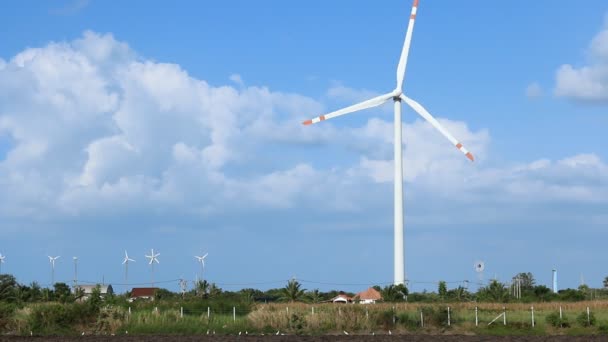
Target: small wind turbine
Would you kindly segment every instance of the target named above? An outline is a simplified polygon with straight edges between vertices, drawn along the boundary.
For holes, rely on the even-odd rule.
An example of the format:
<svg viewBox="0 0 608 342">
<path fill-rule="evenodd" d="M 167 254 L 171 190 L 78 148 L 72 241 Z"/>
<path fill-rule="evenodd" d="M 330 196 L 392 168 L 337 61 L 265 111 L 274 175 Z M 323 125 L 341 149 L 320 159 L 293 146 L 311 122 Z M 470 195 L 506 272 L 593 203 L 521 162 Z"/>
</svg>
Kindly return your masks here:
<svg viewBox="0 0 608 342">
<path fill-rule="evenodd" d="M 203 276 L 205 264 L 205 259 L 208 255 L 208 253 L 206 253 L 202 256 L 195 256 L 195 257 L 201 265 L 201 281 L 203 280 Z"/>
<path fill-rule="evenodd" d="M 154 263 L 155 263 L 159 264 L 159 260 L 157 258 L 160 254 L 161 253 L 157 253 L 155 254 L 153 249 L 151 249 L 151 254 L 149 255 L 145 255 L 146 258 L 150 259 L 149 264 L 152 268 L 151 267 L 152 273 L 152 287 L 154 287 Z"/>
<path fill-rule="evenodd" d="M 127 252 L 125 249 L 125 256 L 123 260 L 122 264 L 125 265 L 125 284 L 129 283 L 128 282 L 128 266 L 129 262 L 135 262 L 135 260 L 130 258 L 129 257 Z"/>
<path fill-rule="evenodd" d="M 55 264 L 56 260 L 60 258 L 60 256 L 54 256 L 56 257 L 48 256 L 50 264 L 51 264 L 51 277 L 52 277 L 51 281 L 51 285 L 52 287 L 55 283 L 54 275 L 55 269 Z"/>
<path fill-rule="evenodd" d="M 447 139 L 470 160 L 474 160 L 473 155 L 418 102 L 406 96 L 403 91 L 403 86 L 408 56 L 416 17 L 418 8 L 419 0 L 414 0 L 404 42 L 396 72 L 396 85 L 395 89 L 385 94 L 314 118 L 303 122 L 304 125 L 311 125 L 343 115 L 379 106 L 389 101 L 394 101 L 394 201 L 394 285 L 405 284 L 405 271 L 403 205 L 403 170 L 402 141 L 402 121 L 401 117 L 402 101 L 410 107 Z"/>
<path fill-rule="evenodd" d="M 0 253 L 0 274 L 2 274 L 2 270 L 1 270 L 3 262 L 4 264 L 5 262 L 5 256 Z"/>
<path fill-rule="evenodd" d="M 74 289 L 76 289 L 78 277 L 77 276 L 77 265 L 78 257 L 74 256 L 73 258 L 74 264 Z"/>
</svg>

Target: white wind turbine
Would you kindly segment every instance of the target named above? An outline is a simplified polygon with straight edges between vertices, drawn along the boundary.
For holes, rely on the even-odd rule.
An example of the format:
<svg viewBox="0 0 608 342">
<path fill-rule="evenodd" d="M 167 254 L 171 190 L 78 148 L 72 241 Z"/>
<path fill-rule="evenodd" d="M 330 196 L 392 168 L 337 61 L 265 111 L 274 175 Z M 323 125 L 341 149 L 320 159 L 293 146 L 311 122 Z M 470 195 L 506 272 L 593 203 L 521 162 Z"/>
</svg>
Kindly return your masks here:
<svg viewBox="0 0 608 342">
<path fill-rule="evenodd" d="M 129 262 L 135 262 L 135 260 L 130 258 L 129 257 L 127 252 L 125 249 L 125 256 L 123 260 L 122 264 L 125 265 L 125 284 L 129 283 L 128 282 L 128 266 Z"/>
<path fill-rule="evenodd" d="M 5 259 L 6 257 L 0 253 L 0 274 L 2 274 L 2 264 L 5 263 Z"/>
<path fill-rule="evenodd" d="M 206 253 L 202 256 L 195 256 L 195 257 L 201 265 L 201 281 L 203 280 L 203 276 L 205 264 L 205 259 L 208 255 L 208 253 Z"/>
<path fill-rule="evenodd" d="M 51 283 L 52 287 L 55 283 L 54 276 L 55 268 L 55 264 L 56 260 L 60 258 L 60 256 L 54 256 L 56 257 L 48 256 L 51 267 L 51 277 L 52 275 Z"/>
<path fill-rule="evenodd" d="M 473 155 L 441 125 L 427 110 L 414 100 L 404 95 L 402 90 L 408 56 L 419 0 L 414 1 L 404 42 L 396 73 L 396 88 L 390 92 L 360 103 L 303 122 L 304 125 L 309 125 L 339 116 L 378 106 L 392 100 L 394 104 L 394 284 L 405 284 L 403 221 L 403 182 L 402 145 L 401 101 L 403 101 L 435 128 L 472 161 L 474 160 Z"/>
<path fill-rule="evenodd" d="M 151 267 L 152 273 L 152 287 L 154 287 L 154 263 L 155 263 L 159 264 L 159 260 L 157 258 L 160 254 L 161 253 L 157 253 L 155 254 L 153 249 L 151 249 L 151 254 L 149 255 L 145 255 L 146 258 L 150 259 L 149 264 L 152 268 Z"/>
</svg>

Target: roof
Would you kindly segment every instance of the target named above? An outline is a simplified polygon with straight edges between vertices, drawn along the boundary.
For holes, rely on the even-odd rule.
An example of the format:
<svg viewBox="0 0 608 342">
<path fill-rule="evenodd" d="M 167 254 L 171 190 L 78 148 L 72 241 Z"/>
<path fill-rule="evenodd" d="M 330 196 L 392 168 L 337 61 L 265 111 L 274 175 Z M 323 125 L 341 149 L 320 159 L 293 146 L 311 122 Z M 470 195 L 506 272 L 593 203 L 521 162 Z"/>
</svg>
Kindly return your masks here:
<svg viewBox="0 0 608 342">
<path fill-rule="evenodd" d="M 158 288 L 133 288 L 131 292 L 131 297 L 152 297 L 156 294 L 155 293 Z"/>
<path fill-rule="evenodd" d="M 375 289 L 371 287 L 366 290 L 358 293 L 355 297 L 361 300 L 381 300 L 382 298 L 380 292 Z"/>
<path fill-rule="evenodd" d="M 338 294 L 338 295 L 330 300 L 331 301 L 333 302 L 339 300 L 352 301 L 352 298 L 345 294 Z"/>
</svg>

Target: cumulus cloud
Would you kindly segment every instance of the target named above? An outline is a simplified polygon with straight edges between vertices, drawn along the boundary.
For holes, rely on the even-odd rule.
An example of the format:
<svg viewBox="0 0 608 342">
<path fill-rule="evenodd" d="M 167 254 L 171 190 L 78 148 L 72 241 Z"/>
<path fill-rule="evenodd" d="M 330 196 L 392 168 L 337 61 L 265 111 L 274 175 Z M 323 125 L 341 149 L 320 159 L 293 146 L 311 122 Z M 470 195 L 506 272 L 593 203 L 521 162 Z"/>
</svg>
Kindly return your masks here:
<svg viewBox="0 0 608 342">
<path fill-rule="evenodd" d="M 606 20 L 604 26 L 601 30 L 591 41 L 588 48 L 589 59 L 586 65 L 578 66 L 567 64 L 560 66 L 556 73 L 556 84 L 554 92 L 558 96 L 580 101 L 605 103 L 608 99 L 608 20 Z"/>
<path fill-rule="evenodd" d="M 249 211 L 277 210 L 349 212 L 362 212 L 361 208 L 384 207 L 391 201 L 392 165 L 392 122 L 373 117 L 360 127 L 343 127 L 332 121 L 310 127 L 301 126 L 302 119 L 326 110 L 324 104 L 310 97 L 241 84 L 236 76 L 230 78 L 240 87 L 214 86 L 193 77 L 178 65 L 147 60 L 109 34 L 86 33 L 79 39 L 24 50 L 7 61 L 0 61 L 0 135 L 9 137 L 10 146 L 0 165 L 0 217 L 36 219 L 135 214 L 142 212 L 157 212 L 163 215 L 203 217 Z M 434 203 L 450 203 L 452 210 L 463 210 L 458 203 L 478 203 L 486 206 L 511 201 L 583 201 L 607 203 L 607 165 L 594 154 L 583 154 L 556 161 L 546 160 L 496 167 L 487 166 L 486 161 L 492 138 L 487 130 L 471 130 L 466 123 L 439 118 L 440 122 L 474 152 L 479 161 L 471 163 L 426 122 L 419 120 L 403 125 L 406 196 L 431 198 Z M 340 85 L 333 85 L 327 96 L 346 101 L 358 101 L 376 94 L 367 91 L 357 92 Z"/>
</svg>

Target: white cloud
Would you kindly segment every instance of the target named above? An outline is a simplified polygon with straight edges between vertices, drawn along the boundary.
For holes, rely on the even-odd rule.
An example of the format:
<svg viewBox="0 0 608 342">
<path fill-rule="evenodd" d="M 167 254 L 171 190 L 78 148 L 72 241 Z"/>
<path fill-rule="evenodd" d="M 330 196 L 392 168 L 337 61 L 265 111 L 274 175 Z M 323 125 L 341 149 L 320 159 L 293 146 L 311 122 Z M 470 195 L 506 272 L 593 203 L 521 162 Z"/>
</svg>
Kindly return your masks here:
<svg viewBox="0 0 608 342">
<path fill-rule="evenodd" d="M 536 82 L 532 82 L 534 83 L 529 84 L 526 89 L 526 95 L 528 98 L 532 98 L 532 99 L 541 97 L 542 95 L 542 89 L 540 85 Z"/>
<path fill-rule="evenodd" d="M 603 28 L 592 40 L 588 48 L 589 60 L 587 64 L 579 67 L 568 64 L 561 65 L 556 73 L 556 84 L 554 92 L 556 96 L 564 97 L 579 101 L 596 102 L 603 102 L 608 101 L 608 20 Z"/>
<path fill-rule="evenodd" d="M 10 59 L 0 70 L 0 134 L 8 135 L 12 144 L 0 166 L 0 218 L 12 217 L 43 220 L 49 217 L 69 217 L 109 215 L 144 212 L 158 212 L 170 215 L 208 216 L 252 210 L 284 210 L 352 212 L 392 200 L 386 193 L 392 181 L 392 122 L 373 117 L 362 127 L 348 128 L 331 121 L 311 127 L 301 126 L 300 121 L 325 110 L 323 103 L 306 96 L 273 91 L 265 87 L 213 87 L 203 80 L 195 79 L 178 65 L 154 62 L 141 58 L 125 44 L 109 36 L 86 31 L 83 37 L 68 43 L 51 43 L 44 47 L 27 49 Z M 558 161 L 542 160 L 510 166 L 488 167 L 486 161 L 491 140 L 487 130 L 472 131 L 465 123 L 439 118 L 441 122 L 479 158 L 472 164 L 426 122 L 420 120 L 404 124 L 404 171 L 408 197 L 433 197 L 434 202 L 453 203 L 454 210 L 464 210 L 459 203 L 476 203 L 484 205 L 538 201 L 586 201 L 600 203 L 608 201 L 607 165 L 594 154 L 575 156 Z M 359 101 L 375 94 L 334 85 L 327 95 L 345 101 Z M 476 220 L 493 218 L 476 216 Z"/>
</svg>

